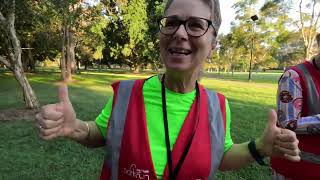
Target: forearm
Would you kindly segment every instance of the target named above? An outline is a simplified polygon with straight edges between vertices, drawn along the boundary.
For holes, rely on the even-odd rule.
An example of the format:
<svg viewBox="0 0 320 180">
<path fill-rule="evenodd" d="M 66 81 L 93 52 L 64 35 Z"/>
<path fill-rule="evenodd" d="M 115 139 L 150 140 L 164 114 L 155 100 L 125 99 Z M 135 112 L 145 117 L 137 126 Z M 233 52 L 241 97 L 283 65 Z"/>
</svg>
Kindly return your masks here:
<svg viewBox="0 0 320 180">
<path fill-rule="evenodd" d="M 299 134 L 320 134 L 320 114 L 317 114 L 319 115 L 303 117 L 297 120 L 297 128 L 295 130 L 296 133 Z"/>
<path fill-rule="evenodd" d="M 248 147 L 249 142 L 244 142 L 246 143 L 238 144 L 234 144 L 228 152 L 226 152 L 220 165 L 219 169 L 223 171 L 234 170 L 236 170 L 244 167 L 254 162 L 255 161 L 251 154 L 250 153 Z M 256 142 L 256 148 L 260 155 L 265 156 L 265 153 L 261 151 L 261 143 L 259 139 L 258 139 L 254 142 Z"/>
<path fill-rule="evenodd" d="M 94 121 L 84 121 L 77 119 L 75 128 L 71 134 L 71 135 L 69 138 L 85 146 L 90 148 L 101 147 L 105 145 L 105 141 L 99 130 L 99 129 Z"/>
<path fill-rule="evenodd" d="M 290 94 L 294 100 L 290 102 L 283 102 L 279 99 L 282 97 L 278 98 L 278 112 L 282 112 L 279 114 L 279 118 L 281 127 L 292 130 L 293 131 L 298 134 L 319 134 L 320 132 L 320 114 L 315 115 L 313 116 L 301 117 L 301 107 L 296 104 L 302 103 L 303 97 L 302 99 L 301 92 L 297 89 L 295 90 L 291 90 Z M 300 101 L 295 104 L 296 101 Z"/>
<path fill-rule="evenodd" d="M 289 71 L 285 72 L 279 83 L 277 103 L 278 113 L 279 119 L 279 125 L 283 128 L 289 129 L 299 134 L 320 133 L 313 129 L 318 129 L 320 122 L 320 114 L 318 117 L 314 116 L 305 117 L 301 117 L 303 101 L 302 90 L 300 82 L 300 78 L 296 71 L 291 70 L 287 70 Z"/>
</svg>

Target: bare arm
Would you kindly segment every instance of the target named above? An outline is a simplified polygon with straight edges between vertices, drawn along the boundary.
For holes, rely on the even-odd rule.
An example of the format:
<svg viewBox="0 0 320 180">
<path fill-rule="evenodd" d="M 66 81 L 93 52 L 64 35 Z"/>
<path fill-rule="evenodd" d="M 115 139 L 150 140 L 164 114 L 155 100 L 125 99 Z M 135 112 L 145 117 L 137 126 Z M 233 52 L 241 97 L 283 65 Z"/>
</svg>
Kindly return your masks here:
<svg viewBox="0 0 320 180">
<path fill-rule="evenodd" d="M 101 147 L 105 145 L 105 140 L 103 136 L 101 134 L 99 129 L 94 121 L 89 121 L 85 122 L 77 119 L 76 126 L 73 133 L 72 134 L 69 138 L 87 147 L 93 148 L 97 147 Z"/>
<path fill-rule="evenodd" d="M 271 111 L 269 114 L 269 122 L 263 133 L 261 137 L 255 140 L 256 149 L 259 154 L 264 157 L 271 156 L 279 156 L 287 159 L 293 161 L 300 161 L 299 151 L 298 146 L 298 141 L 296 138 L 295 133 L 289 130 L 278 128 L 276 125 L 277 117 L 275 112 Z M 219 168 L 221 170 L 232 170 L 239 169 L 248 165 L 255 161 L 248 149 L 248 145 L 249 141 L 241 144 L 233 144 L 230 150 L 225 153 Z"/>
<path fill-rule="evenodd" d="M 222 162 L 219 169 L 223 171 L 232 170 L 236 170 L 248 165 L 255 161 L 254 160 L 249 152 L 248 147 L 248 142 L 240 144 L 233 144 L 233 145 L 229 151 L 224 155 Z"/>
</svg>

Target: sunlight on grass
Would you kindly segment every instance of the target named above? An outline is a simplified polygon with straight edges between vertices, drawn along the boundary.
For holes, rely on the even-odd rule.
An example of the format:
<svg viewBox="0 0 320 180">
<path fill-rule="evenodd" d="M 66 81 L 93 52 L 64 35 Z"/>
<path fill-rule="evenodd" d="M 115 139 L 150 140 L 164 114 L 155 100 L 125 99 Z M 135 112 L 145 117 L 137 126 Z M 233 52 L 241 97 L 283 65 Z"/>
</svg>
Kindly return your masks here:
<svg viewBox="0 0 320 180">
<path fill-rule="evenodd" d="M 84 179 L 98 179 L 104 153 L 104 149 L 90 150 L 82 147 L 76 143 L 61 139 L 48 142 L 44 142 L 37 137 L 37 133 L 32 122 L 20 121 L 14 122 L 1 122 L 0 140 L 5 143 L 0 144 L 0 152 L 3 156 L 0 166 L 0 179 L 33 179 L 37 178 L 46 179 Z M 281 74 L 279 73 L 253 73 L 254 80 L 251 82 L 247 82 L 247 73 L 236 73 L 232 78 L 231 74 L 222 74 L 210 73 L 204 75 L 200 82 L 207 88 L 224 94 L 229 99 L 232 115 L 231 132 L 234 142 L 242 142 L 247 141 L 260 135 L 265 127 L 267 120 L 267 114 L 270 108 L 275 108 L 275 100 L 277 88 L 277 81 Z M 73 76 L 73 81 L 68 84 L 70 98 L 77 113 L 77 118 L 85 120 L 94 120 L 104 106 L 112 92 L 111 84 L 119 80 L 131 79 L 148 78 L 154 74 L 135 74 L 106 71 L 102 72 L 94 71 L 87 71 Z M 27 74 L 29 80 L 41 104 L 55 103 L 58 102 L 58 86 L 57 84 L 60 80 L 60 73 L 52 72 L 41 72 L 37 74 Z M 11 73 L 0 73 L 0 109 L 19 108 L 24 107 L 21 90 L 18 84 Z M 218 173 L 218 179 L 270 179 L 270 168 L 253 165 L 238 171 Z M 14 167 L 13 171 L 7 167 Z"/>
</svg>

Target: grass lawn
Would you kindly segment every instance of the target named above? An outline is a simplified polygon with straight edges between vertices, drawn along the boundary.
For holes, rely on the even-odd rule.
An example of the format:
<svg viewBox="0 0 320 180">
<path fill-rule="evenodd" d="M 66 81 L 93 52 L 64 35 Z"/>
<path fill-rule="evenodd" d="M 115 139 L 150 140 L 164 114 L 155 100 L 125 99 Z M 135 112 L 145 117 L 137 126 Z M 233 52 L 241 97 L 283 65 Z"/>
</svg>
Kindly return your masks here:
<svg viewBox="0 0 320 180">
<path fill-rule="evenodd" d="M 104 156 L 104 149 L 88 149 L 68 140 L 60 139 L 48 142 L 39 139 L 33 121 L 29 119 L 28 120 L 10 121 L 0 121 L 0 152 L 1 156 L 0 171 L 0 179 L 98 179 Z M 201 81 L 201 83 L 210 89 L 221 92 L 229 99 L 232 115 L 231 131 L 234 142 L 238 143 L 247 141 L 261 134 L 267 121 L 267 113 L 270 108 L 275 108 L 275 98 L 279 73 L 261 73 L 257 74 L 253 73 L 254 80 L 250 83 L 246 81 L 247 74 L 237 73 L 232 78 L 231 74 L 205 74 Z M 91 72 L 83 72 L 79 75 L 74 75 L 74 80 L 69 86 L 69 94 L 72 102 L 77 113 L 77 117 L 84 120 L 93 120 L 99 113 L 105 104 L 112 91 L 109 85 L 116 80 L 141 78 L 151 76 L 144 74 L 137 74 L 106 72 Z M 59 80 L 60 74 L 55 72 L 43 72 L 36 74 L 28 74 L 28 78 L 42 105 L 50 103 L 55 103 L 57 100 L 57 87 L 56 82 Z M 20 88 L 11 73 L 1 71 L 0 76 L 0 110 L 23 107 L 24 105 Z M 259 167 L 256 163 L 248 167 L 238 171 L 228 172 L 219 172 L 218 179 L 270 179 L 270 171 L 269 167 Z"/>
</svg>

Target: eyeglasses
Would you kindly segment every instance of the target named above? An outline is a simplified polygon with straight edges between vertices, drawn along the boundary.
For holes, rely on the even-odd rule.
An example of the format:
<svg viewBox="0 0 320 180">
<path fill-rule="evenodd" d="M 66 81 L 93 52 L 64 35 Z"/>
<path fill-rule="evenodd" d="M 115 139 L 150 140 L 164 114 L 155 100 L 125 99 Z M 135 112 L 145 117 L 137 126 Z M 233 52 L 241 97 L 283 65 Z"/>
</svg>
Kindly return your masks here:
<svg viewBox="0 0 320 180">
<path fill-rule="evenodd" d="M 181 20 L 176 17 L 164 17 L 158 21 L 159 25 L 160 31 L 162 34 L 170 36 L 174 35 L 181 25 L 184 25 L 186 31 L 189 36 L 196 37 L 200 37 L 204 35 L 208 30 L 210 26 L 212 26 L 214 30 L 214 34 L 216 37 L 216 32 L 212 24 L 212 21 L 203 18 L 193 17 L 186 20 Z"/>
</svg>

